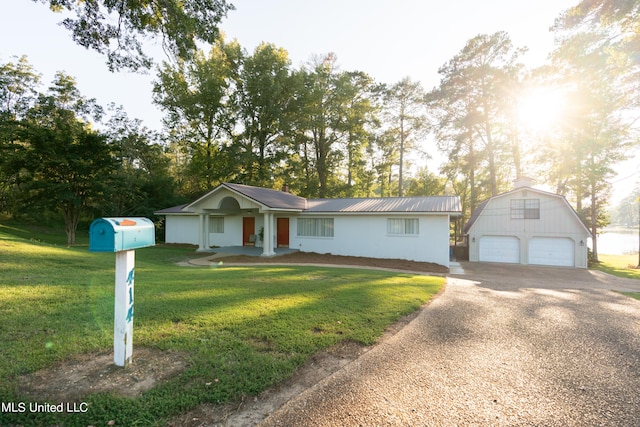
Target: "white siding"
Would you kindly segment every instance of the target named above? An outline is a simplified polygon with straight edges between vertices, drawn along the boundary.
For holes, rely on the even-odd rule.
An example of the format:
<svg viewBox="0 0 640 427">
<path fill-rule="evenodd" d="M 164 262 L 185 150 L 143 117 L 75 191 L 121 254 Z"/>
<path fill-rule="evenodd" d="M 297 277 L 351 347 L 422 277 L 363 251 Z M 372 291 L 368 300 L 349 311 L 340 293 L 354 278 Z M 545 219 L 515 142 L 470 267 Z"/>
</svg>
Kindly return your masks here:
<svg viewBox="0 0 640 427">
<path fill-rule="evenodd" d="M 309 215 L 305 217 L 317 217 L 334 218 L 334 237 L 308 237 L 298 236 L 296 231 L 297 221 L 291 220 L 290 247 L 296 249 L 307 252 L 328 253 L 339 255 L 402 259 L 433 263 L 449 266 L 449 215 L 415 215 L 405 216 L 377 214 L 373 215 Z M 419 218 L 419 233 L 415 235 L 398 235 L 388 234 L 388 218 Z"/>
<path fill-rule="evenodd" d="M 198 245 L 199 239 L 199 232 L 198 215 L 166 215 L 165 228 L 165 243 L 181 243 Z"/>
<path fill-rule="evenodd" d="M 225 216 L 224 219 L 225 222 L 224 227 L 224 233 L 209 233 L 209 242 L 210 246 L 224 247 L 227 246 L 237 246 L 242 245 L 242 216 Z"/>
<path fill-rule="evenodd" d="M 569 240 L 572 246 L 573 260 L 571 265 L 581 268 L 587 268 L 587 256 L 586 245 L 588 233 L 573 211 L 562 197 L 526 188 L 493 198 L 489 201 L 469 231 L 469 261 L 474 262 L 480 261 L 480 240 L 485 236 L 516 236 L 519 240 L 520 263 L 525 264 L 530 263 L 530 240 L 540 238 L 568 239 L 562 241 L 555 241 L 564 243 L 563 249 L 558 249 L 566 252 Z M 540 199 L 540 215 L 539 219 L 512 218 L 511 210 L 512 200 L 521 200 L 524 199 Z M 534 260 L 537 265 L 544 262 L 539 255 L 534 253 Z"/>
</svg>

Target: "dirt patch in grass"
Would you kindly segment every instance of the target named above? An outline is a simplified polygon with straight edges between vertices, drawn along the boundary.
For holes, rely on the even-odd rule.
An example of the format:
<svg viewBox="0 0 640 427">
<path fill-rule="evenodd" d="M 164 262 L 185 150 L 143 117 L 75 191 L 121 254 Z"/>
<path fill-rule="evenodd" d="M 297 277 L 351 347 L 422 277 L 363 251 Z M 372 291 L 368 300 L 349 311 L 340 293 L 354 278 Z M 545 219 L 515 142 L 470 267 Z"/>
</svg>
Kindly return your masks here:
<svg viewBox="0 0 640 427">
<path fill-rule="evenodd" d="M 147 348 L 134 348 L 132 363 L 124 368 L 116 366 L 113 361 L 113 353 L 86 354 L 72 360 L 59 363 L 50 368 L 38 371 L 32 374 L 19 377 L 19 393 L 37 401 L 64 402 L 71 402 L 78 401 L 90 394 L 105 392 L 127 397 L 135 397 L 155 386 L 159 382 L 167 380 L 183 371 L 187 365 L 186 360 L 180 353 L 169 351 L 163 351 Z"/>
<path fill-rule="evenodd" d="M 439 264 L 424 262 L 420 262 L 398 259 L 383 259 L 352 256 L 344 256 L 306 252 L 295 252 L 274 257 L 262 257 L 239 255 L 220 256 L 223 254 L 217 254 L 210 259 L 211 262 L 217 262 L 221 261 L 225 264 L 313 264 L 338 265 L 377 268 L 426 273 L 445 274 L 449 273 L 449 269 Z"/>
</svg>

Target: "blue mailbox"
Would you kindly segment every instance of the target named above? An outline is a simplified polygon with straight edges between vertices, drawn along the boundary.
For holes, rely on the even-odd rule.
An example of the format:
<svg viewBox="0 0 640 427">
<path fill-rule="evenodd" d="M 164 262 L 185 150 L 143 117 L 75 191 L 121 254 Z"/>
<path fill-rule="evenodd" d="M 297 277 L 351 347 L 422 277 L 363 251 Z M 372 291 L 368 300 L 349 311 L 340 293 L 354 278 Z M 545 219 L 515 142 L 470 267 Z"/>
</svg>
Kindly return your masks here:
<svg viewBox="0 0 640 427">
<path fill-rule="evenodd" d="M 90 239 L 90 243 L 89 250 L 93 252 L 116 252 L 132 250 L 155 245 L 155 231 L 153 222 L 150 219 L 141 217 L 133 217 L 131 218 L 99 218 L 93 221 L 89 229 Z"/>
</svg>

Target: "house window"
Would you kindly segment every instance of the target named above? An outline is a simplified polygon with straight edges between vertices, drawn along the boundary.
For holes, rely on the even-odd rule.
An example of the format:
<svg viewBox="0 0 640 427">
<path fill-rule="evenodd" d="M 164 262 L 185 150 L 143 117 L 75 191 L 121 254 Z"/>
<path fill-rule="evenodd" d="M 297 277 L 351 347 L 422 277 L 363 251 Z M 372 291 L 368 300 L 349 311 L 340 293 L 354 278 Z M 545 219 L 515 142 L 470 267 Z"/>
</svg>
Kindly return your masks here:
<svg viewBox="0 0 640 427">
<path fill-rule="evenodd" d="M 511 201 L 511 219 L 540 219 L 540 199 L 516 199 Z"/>
<path fill-rule="evenodd" d="M 400 219 L 387 219 L 387 233 L 390 235 L 419 235 L 419 222 L 417 218 L 402 218 Z"/>
<path fill-rule="evenodd" d="M 334 237 L 334 218 L 297 218 L 297 236 L 310 237 Z"/>
<path fill-rule="evenodd" d="M 211 216 L 209 220 L 209 232 L 212 233 L 224 233 L 224 217 L 220 216 L 219 217 L 215 216 Z"/>
</svg>

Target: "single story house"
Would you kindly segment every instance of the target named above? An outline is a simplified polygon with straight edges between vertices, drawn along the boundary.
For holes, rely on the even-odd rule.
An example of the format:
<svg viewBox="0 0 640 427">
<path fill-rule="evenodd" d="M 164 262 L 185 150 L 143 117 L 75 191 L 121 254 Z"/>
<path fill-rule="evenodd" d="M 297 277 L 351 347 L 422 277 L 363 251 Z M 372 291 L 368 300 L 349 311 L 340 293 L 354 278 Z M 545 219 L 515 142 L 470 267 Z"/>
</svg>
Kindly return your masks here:
<svg viewBox="0 0 640 427">
<path fill-rule="evenodd" d="M 274 248 L 287 247 L 301 251 L 365 257 L 412 260 L 449 266 L 450 218 L 461 216 L 460 199 L 456 196 L 381 198 L 308 199 L 283 191 L 230 183 L 224 183 L 191 203 L 157 211 L 157 215 L 165 216 L 166 242 L 198 244 L 199 251 L 209 251 L 211 247 L 254 245 L 263 247 L 263 256 L 274 256 Z"/>
<path fill-rule="evenodd" d="M 469 245 L 469 262 L 491 262 L 587 268 L 587 243 L 591 233 L 565 198 L 560 195 L 532 188 L 532 180 L 528 178 L 521 178 L 516 181 L 513 190 L 490 198 L 479 205 L 463 229 Z"/>
</svg>

